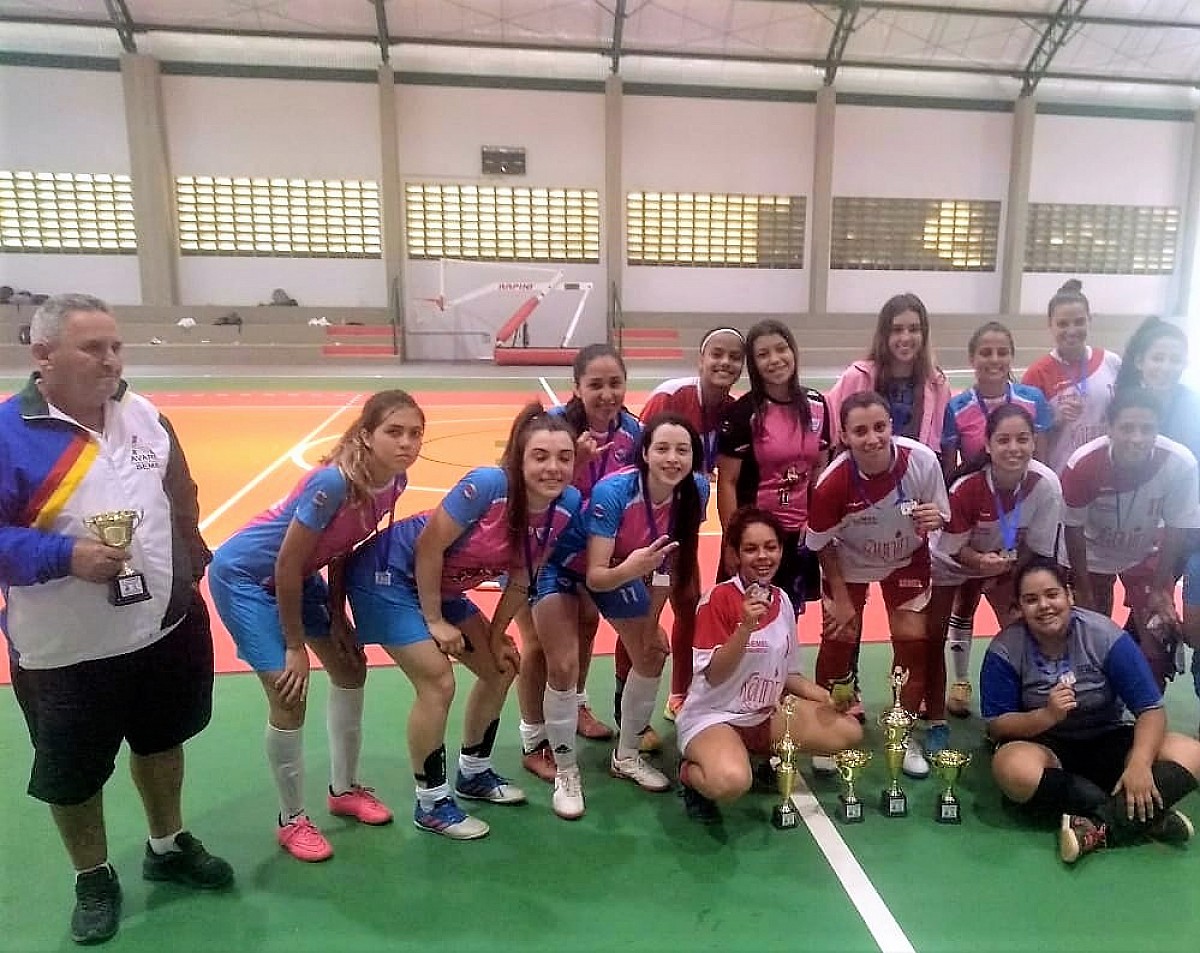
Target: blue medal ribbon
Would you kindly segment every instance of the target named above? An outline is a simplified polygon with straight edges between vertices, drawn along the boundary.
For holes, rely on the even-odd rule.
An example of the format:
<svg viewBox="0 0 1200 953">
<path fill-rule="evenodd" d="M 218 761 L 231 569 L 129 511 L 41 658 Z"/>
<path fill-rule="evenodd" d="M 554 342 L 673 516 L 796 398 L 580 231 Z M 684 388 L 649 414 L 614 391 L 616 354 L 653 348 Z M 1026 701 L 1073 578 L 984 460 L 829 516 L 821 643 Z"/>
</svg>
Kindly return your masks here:
<svg viewBox="0 0 1200 953">
<path fill-rule="evenodd" d="M 1006 551 L 1012 552 L 1016 550 L 1021 518 L 1022 495 L 1024 487 L 1025 475 L 1019 482 L 1014 494 L 1014 504 L 1011 511 L 1005 511 L 991 472 L 989 468 L 987 476 L 988 482 L 991 489 L 996 512 L 996 518 L 1001 534 L 1003 546 Z"/>
<path fill-rule="evenodd" d="M 648 485 L 643 481 L 643 497 L 649 533 L 648 545 L 652 543 L 659 538 L 658 523 L 654 512 L 655 508 L 650 498 Z M 673 489 L 668 518 L 667 533 L 668 537 L 673 536 L 676 520 L 677 500 Z M 668 558 L 664 557 L 659 567 L 659 571 L 666 571 Z M 689 473 L 686 478 L 690 480 L 693 476 Z"/>
<path fill-rule="evenodd" d="M 589 463 L 589 473 L 593 487 L 605 475 L 609 456 L 611 452 L 613 439 L 620 429 L 620 420 L 619 415 L 607 431 L 607 446 L 598 461 L 594 460 Z"/>
</svg>

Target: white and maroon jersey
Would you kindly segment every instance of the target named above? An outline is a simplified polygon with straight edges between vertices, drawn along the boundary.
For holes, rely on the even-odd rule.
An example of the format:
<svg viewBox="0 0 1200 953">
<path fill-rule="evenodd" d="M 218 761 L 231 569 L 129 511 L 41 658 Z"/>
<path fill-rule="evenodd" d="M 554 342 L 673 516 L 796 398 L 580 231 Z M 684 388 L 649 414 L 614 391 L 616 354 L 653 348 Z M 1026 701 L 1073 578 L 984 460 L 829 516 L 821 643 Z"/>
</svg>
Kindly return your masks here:
<svg viewBox="0 0 1200 953">
<path fill-rule="evenodd" d="M 655 415 L 666 412 L 678 414 L 691 423 L 700 435 L 704 451 L 703 471 L 711 476 L 715 468 L 718 429 L 723 413 L 736 402 L 732 395 L 726 394 L 719 406 L 706 408 L 703 403 L 699 377 L 692 376 L 670 379 L 658 385 L 651 393 L 641 413 L 643 425 L 649 422 Z"/>
<path fill-rule="evenodd" d="M 1082 400 L 1083 411 L 1076 421 L 1053 428 L 1048 434 L 1047 464 L 1060 475 L 1073 452 L 1106 432 L 1105 416 L 1122 360 L 1118 355 L 1100 348 L 1088 348 L 1086 357 L 1082 362 L 1066 363 L 1053 351 L 1034 362 L 1023 375 L 1021 382 L 1038 387 L 1056 411 L 1065 398 L 1078 396 Z"/>
<path fill-rule="evenodd" d="M 754 726 L 769 717 L 780 701 L 788 675 L 800 673 L 800 656 L 794 610 L 788 596 L 776 586 L 771 586 L 771 606 L 750 636 L 744 653 L 733 673 L 718 685 L 709 684 L 706 673 L 717 649 L 726 643 L 741 620 L 745 589 L 740 577 L 734 577 L 716 586 L 704 596 L 697 611 L 693 650 L 693 677 L 685 702 L 676 719 L 679 749 L 684 752 L 688 744 L 703 730 L 716 724 Z"/>
<path fill-rule="evenodd" d="M 816 552 L 836 540 L 839 561 L 845 581 L 855 583 L 876 582 L 910 563 L 914 555 L 928 545 L 927 537 L 919 532 L 903 503 L 935 503 L 944 521 L 950 519 L 949 505 L 940 464 L 934 452 L 918 441 L 894 436 L 891 468 L 870 477 L 861 473 L 848 450 L 842 453 L 825 469 L 813 491 L 806 541 L 808 548 Z"/>
<path fill-rule="evenodd" d="M 1109 439 L 1106 435 L 1083 446 L 1072 455 L 1061 479 L 1064 497 L 1064 526 L 1083 527 L 1086 543 L 1088 570 L 1093 573 L 1112 574 L 1134 567 L 1156 551 L 1162 526 L 1184 529 L 1200 528 L 1200 500 L 1197 493 L 1197 461 L 1187 448 L 1159 434 L 1147 462 L 1133 471 L 1117 471 L 1113 465 Z"/>
<path fill-rule="evenodd" d="M 824 398 L 817 392 L 804 387 L 801 398 L 808 401 L 810 423 L 806 429 L 801 426 L 788 404 L 765 399 L 760 410 L 756 410 L 752 395 L 747 394 L 737 400 L 722 420 L 717 452 L 743 462 L 735 488 L 738 506 L 754 505 L 773 514 L 788 532 L 803 532 L 807 525 L 812 472 L 830 445 L 828 410 Z"/>
<path fill-rule="evenodd" d="M 950 519 L 946 527 L 931 537 L 933 581 L 938 585 L 956 585 L 969 578 L 984 578 L 983 574 L 962 565 L 955 557 L 965 545 L 980 553 L 998 552 L 1019 547 L 1022 543 L 1034 553 L 1049 557 L 1055 554 L 1063 503 L 1062 487 L 1055 473 L 1039 461 L 1031 460 L 1025 475 L 1015 490 L 996 490 L 990 464 L 955 481 L 949 491 Z"/>
</svg>

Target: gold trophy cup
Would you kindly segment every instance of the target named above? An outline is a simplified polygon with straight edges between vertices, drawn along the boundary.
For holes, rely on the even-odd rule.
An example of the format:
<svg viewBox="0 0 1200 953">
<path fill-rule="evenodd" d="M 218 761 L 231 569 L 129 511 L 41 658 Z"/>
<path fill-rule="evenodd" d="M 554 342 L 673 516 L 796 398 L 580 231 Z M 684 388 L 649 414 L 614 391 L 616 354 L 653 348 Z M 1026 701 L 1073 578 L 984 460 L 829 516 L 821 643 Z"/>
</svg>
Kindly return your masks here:
<svg viewBox="0 0 1200 953">
<path fill-rule="evenodd" d="M 789 695 L 783 702 L 785 725 L 784 735 L 775 745 L 775 751 L 779 761 L 777 768 L 777 785 L 782 801 L 773 810 L 772 823 L 777 829 L 784 830 L 797 827 L 800 819 L 799 813 L 792 799 L 797 777 L 796 758 L 798 749 L 791 734 L 791 720 L 795 711 L 795 699 Z"/>
<path fill-rule="evenodd" d="M 862 802 L 855 792 L 856 775 L 872 760 L 872 752 L 860 749 L 848 749 L 837 753 L 834 757 L 839 775 L 846 786 L 845 793 L 838 796 L 839 808 L 836 815 L 840 821 L 847 824 L 863 822 L 864 818 Z"/>
<path fill-rule="evenodd" d="M 100 513 L 84 519 L 83 523 L 100 542 L 115 548 L 126 548 L 131 544 L 134 532 L 143 520 L 143 514 L 138 510 L 119 510 Z M 151 599 L 144 574 L 133 569 L 128 560 L 117 575 L 110 581 L 108 599 L 113 606 L 124 606 Z"/>
<path fill-rule="evenodd" d="M 961 824 L 961 810 L 960 803 L 953 790 L 962 772 L 971 761 L 971 756 L 961 751 L 950 749 L 945 749 L 930 756 L 929 760 L 935 773 L 946 785 L 936 804 L 935 813 L 935 821 L 945 824 Z"/>
<path fill-rule="evenodd" d="M 902 817 L 908 814 L 907 796 L 900 786 L 899 779 L 907 741 L 916 721 L 916 717 L 904 710 L 900 702 L 900 693 L 909 676 L 907 671 L 895 668 L 890 678 L 893 696 L 893 705 L 879 717 L 878 723 L 885 736 L 884 753 L 888 770 L 889 786 L 881 792 L 880 810 L 886 817 Z"/>
</svg>

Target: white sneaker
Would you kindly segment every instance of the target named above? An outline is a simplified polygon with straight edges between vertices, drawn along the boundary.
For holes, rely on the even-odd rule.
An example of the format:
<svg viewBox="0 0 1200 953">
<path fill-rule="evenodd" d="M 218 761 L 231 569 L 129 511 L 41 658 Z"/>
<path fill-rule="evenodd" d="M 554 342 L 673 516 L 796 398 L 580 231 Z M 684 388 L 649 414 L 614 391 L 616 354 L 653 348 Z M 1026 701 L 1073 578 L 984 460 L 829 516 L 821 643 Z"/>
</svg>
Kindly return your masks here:
<svg viewBox="0 0 1200 953">
<path fill-rule="evenodd" d="M 668 790 L 671 785 L 670 779 L 662 772 L 652 766 L 639 754 L 629 758 L 618 758 L 614 750 L 610 763 L 610 772 L 613 777 L 630 780 L 639 785 L 642 789 L 653 792 L 660 792 Z"/>
<path fill-rule="evenodd" d="M 578 766 L 567 767 L 556 772 L 552 797 L 552 808 L 555 814 L 561 818 L 569 820 L 577 819 L 585 813 L 585 807 L 580 774 Z"/>
<path fill-rule="evenodd" d="M 906 743 L 905 753 L 902 767 L 903 773 L 912 778 L 920 779 L 928 777 L 930 773 L 930 766 L 926 759 L 920 743 L 914 738 L 910 737 Z"/>
<path fill-rule="evenodd" d="M 837 774 L 837 764 L 834 758 L 829 756 L 814 755 L 811 760 L 813 775 L 821 777 L 829 777 Z"/>
</svg>

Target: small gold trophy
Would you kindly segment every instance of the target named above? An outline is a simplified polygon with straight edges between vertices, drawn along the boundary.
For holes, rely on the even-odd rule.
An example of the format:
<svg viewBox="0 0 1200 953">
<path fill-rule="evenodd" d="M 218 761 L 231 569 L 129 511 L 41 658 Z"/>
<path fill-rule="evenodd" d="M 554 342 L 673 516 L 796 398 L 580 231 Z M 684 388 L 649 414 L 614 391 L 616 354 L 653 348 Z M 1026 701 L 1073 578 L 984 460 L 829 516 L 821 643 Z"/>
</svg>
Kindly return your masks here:
<svg viewBox="0 0 1200 953">
<path fill-rule="evenodd" d="M 846 787 L 845 793 L 839 796 L 839 809 L 837 813 L 838 819 L 846 824 L 863 822 L 864 818 L 862 803 L 854 788 L 856 776 L 872 759 L 872 752 L 860 749 L 848 749 L 837 753 L 834 757 L 838 772 Z"/>
<path fill-rule="evenodd" d="M 855 696 L 855 677 L 853 672 L 848 672 L 844 677 L 833 680 L 829 687 L 831 698 L 835 706 L 842 712 L 853 704 Z"/>
<path fill-rule="evenodd" d="M 907 798 L 899 783 L 899 777 L 904 757 L 907 740 L 916 722 L 916 717 L 904 710 L 900 702 L 900 693 L 909 676 L 908 672 L 897 667 L 893 670 L 890 680 L 893 696 L 893 705 L 879 717 L 878 723 L 885 736 L 884 750 L 890 784 L 881 793 L 880 811 L 887 817 L 902 817 L 908 814 Z"/>
<path fill-rule="evenodd" d="M 953 790 L 962 772 L 971 761 L 971 756 L 961 751 L 950 749 L 945 749 L 930 756 L 929 760 L 937 776 L 945 783 L 946 787 L 939 797 L 935 809 L 935 821 L 945 824 L 961 824 L 960 803 Z"/>
<path fill-rule="evenodd" d="M 84 524 L 101 543 L 116 548 L 125 548 L 130 545 L 134 532 L 143 520 L 142 512 L 131 510 L 120 510 L 100 513 L 84 519 Z M 113 606 L 124 606 L 151 599 L 143 573 L 134 570 L 127 560 L 118 574 L 110 582 L 108 599 Z"/>
<path fill-rule="evenodd" d="M 775 751 L 779 761 L 777 768 L 777 785 L 782 801 L 773 810 L 772 823 L 777 829 L 784 830 L 797 827 L 799 823 L 799 813 L 792 799 L 797 777 L 796 758 L 798 749 L 791 734 L 791 720 L 795 711 L 795 699 L 789 695 L 783 702 L 785 725 L 784 736 L 775 744 Z"/>
</svg>

